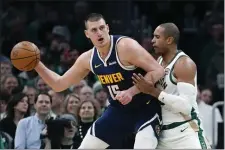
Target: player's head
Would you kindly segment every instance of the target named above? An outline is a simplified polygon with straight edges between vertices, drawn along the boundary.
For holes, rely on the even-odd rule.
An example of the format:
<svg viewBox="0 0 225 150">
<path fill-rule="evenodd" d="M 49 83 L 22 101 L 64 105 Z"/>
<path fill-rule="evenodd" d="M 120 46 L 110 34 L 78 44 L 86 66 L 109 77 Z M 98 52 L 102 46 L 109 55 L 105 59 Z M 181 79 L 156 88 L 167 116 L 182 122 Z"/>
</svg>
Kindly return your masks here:
<svg viewBox="0 0 225 150">
<path fill-rule="evenodd" d="M 105 21 L 104 17 L 101 14 L 93 13 L 89 15 L 88 16 L 85 21 L 85 29 L 86 27 L 85 34 L 87 38 L 89 38 L 96 47 L 104 47 L 109 41 L 109 28 Z"/>
<path fill-rule="evenodd" d="M 177 45 L 179 40 L 180 33 L 178 27 L 173 23 L 164 23 L 162 24 L 161 24 L 155 29 L 154 34 L 154 38 L 152 40 L 153 46 L 157 54 L 161 54 L 167 51 L 171 45 L 172 46 Z"/>
</svg>

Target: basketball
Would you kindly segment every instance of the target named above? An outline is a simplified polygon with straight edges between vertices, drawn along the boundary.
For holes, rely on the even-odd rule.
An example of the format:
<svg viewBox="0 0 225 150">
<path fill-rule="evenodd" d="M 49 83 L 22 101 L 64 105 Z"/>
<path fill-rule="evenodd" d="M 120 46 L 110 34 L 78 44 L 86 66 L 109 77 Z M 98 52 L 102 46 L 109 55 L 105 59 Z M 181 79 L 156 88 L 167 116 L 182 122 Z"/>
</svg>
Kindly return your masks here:
<svg viewBox="0 0 225 150">
<path fill-rule="evenodd" d="M 17 43 L 13 48 L 11 52 L 10 58 L 12 63 L 14 67 L 21 71 L 30 71 L 34 69 L 38 63 L 40 59 L 40 52 L 37 46 L 34 44 L 28 41 L 24 41 Z"/>
</svg>

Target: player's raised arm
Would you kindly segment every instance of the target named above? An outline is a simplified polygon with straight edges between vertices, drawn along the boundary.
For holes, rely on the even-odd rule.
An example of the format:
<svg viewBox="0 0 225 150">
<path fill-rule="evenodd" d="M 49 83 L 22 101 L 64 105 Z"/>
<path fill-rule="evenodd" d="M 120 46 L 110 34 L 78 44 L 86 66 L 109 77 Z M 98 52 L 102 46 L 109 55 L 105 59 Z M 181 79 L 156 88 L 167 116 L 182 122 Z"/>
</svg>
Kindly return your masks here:
<svg viewBox="0 0 225 150">
<path fill-rule="evenodd" d="M 121 39 L 121 40 L 118 44 L 118 45 L 121 49 L 121 54 L 125 55 L 124 56 L 123 58 L 129 63 L 132 65 L 134 65 L 143 69 L 148 73 L 145 76 L 146 79 L 151 81 L 153 84 L 157 82 L 164 74 L 164 70 L 162 66 L 158 64 L 158 63 L 141 45 L 136 41 L 130 38 L 123 38 L 125 39 Z"/>
<path fill-rule="evenodd" d="M 41 77 L 54 91 L 59 92 L 64 90 L 71 86 L 73 84 L 77 84 L 88 74 L 90 70 L 89 63 L 90 56 L 91 50 L 80 55 L 72 67 L 62 76 L 61 76 L 47 68 L 43 63 L 39 62 L 39 64 L 34 68 Z"/>
</svg>

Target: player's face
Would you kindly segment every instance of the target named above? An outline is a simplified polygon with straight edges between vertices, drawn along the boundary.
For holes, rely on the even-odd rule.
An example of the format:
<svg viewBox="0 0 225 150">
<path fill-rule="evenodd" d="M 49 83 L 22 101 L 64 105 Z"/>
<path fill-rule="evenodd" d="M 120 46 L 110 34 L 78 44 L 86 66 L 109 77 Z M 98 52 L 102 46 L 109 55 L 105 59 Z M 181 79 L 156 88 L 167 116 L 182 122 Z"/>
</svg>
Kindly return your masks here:
<svg viewBox="0 0 225 150">
<path fill-rule="evenodd" d="M 108 43 L 110 39 L 109 32 L 109 28 L 107 24 L 105 23 L 104 19 L 100 19 L 100 20 L 92 22 L 88 21 L 86 25 L 86 29 L 87 28 L 85 31 L 86 37 L 89 38 L 96 47 L 103 47 Z"/>
<path fill-rule="evenodd" d="M 167 46 L 167 40 L 165 36 L 164 35 L 164 28 L 163 28 L 159 26 L 155 29 L 154 34 L 154 38 L 152 40 L 153 47 L 157 55 L 158 53 L 159 55 L 163 53 L 165 50 Z"/>
</svg>

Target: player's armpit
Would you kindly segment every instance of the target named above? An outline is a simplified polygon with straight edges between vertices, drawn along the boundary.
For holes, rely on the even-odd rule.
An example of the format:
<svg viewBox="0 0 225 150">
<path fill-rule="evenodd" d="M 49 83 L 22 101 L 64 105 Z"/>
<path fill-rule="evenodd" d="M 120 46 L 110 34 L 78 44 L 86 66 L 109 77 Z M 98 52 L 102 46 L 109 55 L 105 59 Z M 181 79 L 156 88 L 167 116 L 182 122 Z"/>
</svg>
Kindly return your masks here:
<svg viewBox="0 0 225 150">
<path fill-rule="evenodd" d="M 122 61 L 126 61 L 124 62 L 131 64 L 129 65 L 134 65 L 137 67 L 141 68 L 147 72 L 146 76 L 144 77 L 148 80 L 150 80 L 154 83 L 156 83 L 164 74 L 164 70 L 162 66 L 158 64 L 158 63 L 141 45 L 136 41 L 130 38 L 124 38 L 120 40 L 118 44 L 118 50 L 119 52 L 122 57 Z"/>
</svg>

